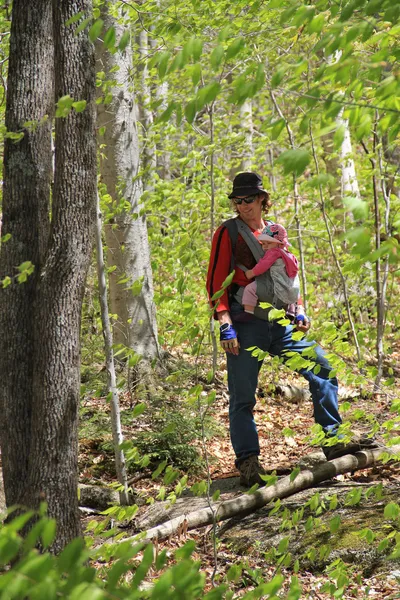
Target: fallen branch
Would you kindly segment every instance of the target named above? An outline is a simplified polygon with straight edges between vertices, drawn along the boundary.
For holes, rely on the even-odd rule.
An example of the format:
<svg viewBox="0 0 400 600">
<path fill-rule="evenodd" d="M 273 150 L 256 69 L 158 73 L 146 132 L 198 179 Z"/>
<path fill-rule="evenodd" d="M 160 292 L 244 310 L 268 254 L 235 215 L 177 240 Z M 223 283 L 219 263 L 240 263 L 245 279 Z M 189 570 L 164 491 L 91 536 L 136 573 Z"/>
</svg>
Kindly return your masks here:
<svg viewBox="0 0 400 600">
<path fill-rule="evenodd" d="M 377 463 L 384 452 L 393 455 L 400 454 L 400 444 L 389 448 L 382 448 L 361 451 L 354 455 L 347 455 L 320 465 L 311 470 L 302 470 L 292 482 L 288 476 L 280 480 L 274 485 L 259 489 L 253 494 L 244 494 L 228 501 L 214 504 L 213 508 L 216 512 L 216 521 L 222 521 L 238 515 L 245 516 L 264 506 L 275 499 L 288 497 L 296 493 L 341 474 L 352 472 L 372 466 Z M 178 517 L 148 530 L 143 538 L 140 533 L 130 538 L 126 538 L 120 541 L 137 540 L 139 535 L 141 540 L 146 541 L 165 538 L 184 528 L 185 531 L 211 524 L 213 520 L 213 511 L 208 507 Z"/>
<path fill-rule="evenodd" d="M 275 385 L 275 392 L 281 396 L 285 400 L 289 402 L 298 404 L 302 403 L 306 401 L 311 401 L 311 395 L 308 388 L 293 385 L 289 384 L 290 385 L 277 384 L 279 385 Z M 351 389 L 340 386 L 338 392 L 338 399 L 343 400 L 352 398 L 359 397 L 360 393 Z"/>
</svg>

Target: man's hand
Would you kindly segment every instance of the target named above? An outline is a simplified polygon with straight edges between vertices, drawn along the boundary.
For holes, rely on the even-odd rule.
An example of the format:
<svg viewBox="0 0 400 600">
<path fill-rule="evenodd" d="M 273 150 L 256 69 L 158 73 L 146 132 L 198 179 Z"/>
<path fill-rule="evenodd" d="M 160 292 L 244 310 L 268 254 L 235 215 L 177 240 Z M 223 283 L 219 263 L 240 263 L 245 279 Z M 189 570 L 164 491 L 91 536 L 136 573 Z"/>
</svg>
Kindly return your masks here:
<svg viewBox="0 0 400 600">
<path fill-rule="evenodd" d="M 220 341 L 221 345 L 225 352 L 233 354 L 238 356 L 240 346 L 237 337 L 237 333 L 231 323 L 225 323 L 220 326 Z"/>
<path fill-rule="evenodd" d="M 306 315 L 298 315 L 295 320 L 295 328 L 299 331 L 306 333 L 308 332 L 311 326 L 311 322 L 310 321 L 307 317 Z"/>
</svg>

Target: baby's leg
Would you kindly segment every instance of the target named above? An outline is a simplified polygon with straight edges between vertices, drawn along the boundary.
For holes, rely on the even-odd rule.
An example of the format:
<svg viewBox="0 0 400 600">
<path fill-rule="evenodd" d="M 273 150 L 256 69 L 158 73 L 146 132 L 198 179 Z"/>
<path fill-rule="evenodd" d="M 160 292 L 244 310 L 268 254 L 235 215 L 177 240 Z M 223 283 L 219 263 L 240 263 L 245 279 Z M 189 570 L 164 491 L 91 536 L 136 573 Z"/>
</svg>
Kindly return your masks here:
<svg viewBox="0 0 400 600">
<path fill-rule="evenodd" d="M 245 312 L 252 314 L 254 314 L 254 310 L 257 305 L 258 301 L 257 292 L 256 294 L 257 288 L 256 282 L 252 282 L 246 286 L 243 292 L 242 302 Z"/>
</svg>

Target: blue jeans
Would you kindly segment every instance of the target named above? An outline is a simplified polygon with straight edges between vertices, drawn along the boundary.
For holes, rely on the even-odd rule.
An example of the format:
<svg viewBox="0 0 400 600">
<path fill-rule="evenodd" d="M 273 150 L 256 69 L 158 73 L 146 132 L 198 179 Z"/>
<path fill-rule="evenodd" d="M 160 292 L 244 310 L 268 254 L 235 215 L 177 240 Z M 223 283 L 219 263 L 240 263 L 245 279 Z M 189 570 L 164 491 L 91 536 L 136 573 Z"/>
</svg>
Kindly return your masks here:
<svg viewBox="0 0 400 600">
<path fill-rule="evenodd" d="M 301 340 L 297 341 L 292 339 L 293 326 L 282 326 L 275 322 L 265 321 L 254 317 L 248 322 L 237 322 L 233 313 L 234 326 L 237 332 L 241 350 L 237 356 L 227 353 L 228 385 L 230 398 L 229 413 L 231 442 L 236 456 L 236 466 L 250 455 L 260 455 L 258 434 L 253 415 L 253 411 L 256 401 L 255 396 L 258 380 L 258 374 L 263 362 L 252 356 L 246 349 L 254 345 L 273 356 L 283 356 L 285 351 L 290 351 L 300 353 L 305 349 L 315 345 L 316 356 L 310 359 L 319 364 L 321 368 L 317 375 L 312 370 L 300 369 L 299 372 L 308 380 L 313 403 L 315 421 L 322 426 L 326 432 L 335 431 L 341 422 L 337 400 L 338 383 L 335 377 L 329 379 L 329 373 L 332 369 L 324 355 L 324 351 L 312 341 Z"/>
</svg>

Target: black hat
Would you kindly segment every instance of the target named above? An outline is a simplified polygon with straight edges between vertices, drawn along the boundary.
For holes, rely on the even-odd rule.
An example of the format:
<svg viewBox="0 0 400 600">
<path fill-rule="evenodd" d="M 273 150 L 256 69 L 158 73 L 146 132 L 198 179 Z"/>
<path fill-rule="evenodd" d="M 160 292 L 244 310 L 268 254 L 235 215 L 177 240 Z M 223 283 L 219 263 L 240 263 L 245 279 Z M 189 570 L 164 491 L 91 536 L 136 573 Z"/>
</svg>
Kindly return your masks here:
<svg viewBox="0 0 400 600">
<path fill-rule="evenodd" d="M 268 192 L 263 188 L 262 182 L 262 178 L 256 173 L 252 172 L 243 172 L 235 176 L 233 183 L 233 188 L 232 193 L 227 196 L 231 199 L 238 196 L 245 196 L 260 193 L 264 193 L 269 196 Z"/>
</svg>

